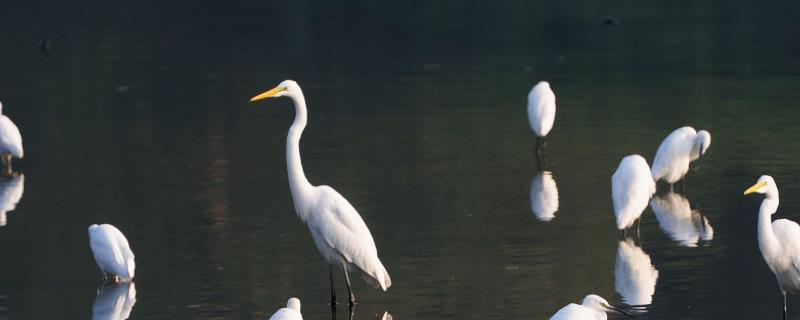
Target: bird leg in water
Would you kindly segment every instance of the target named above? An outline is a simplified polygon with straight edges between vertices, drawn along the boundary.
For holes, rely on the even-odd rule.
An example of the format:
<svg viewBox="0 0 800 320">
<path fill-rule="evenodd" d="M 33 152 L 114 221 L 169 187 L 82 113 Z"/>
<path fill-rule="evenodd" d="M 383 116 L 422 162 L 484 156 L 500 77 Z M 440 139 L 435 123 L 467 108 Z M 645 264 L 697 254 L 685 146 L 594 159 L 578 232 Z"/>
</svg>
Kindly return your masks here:
<svg viewBox="0 0 800 320">
<path fill-rule="evenodd" d="M 537 165 L 538 171 L 545 171 L 547 168 L 547 142 L 546 137 L 537 137 L 536 151 Z"/>
<path fill-rule="evenodd" d="M 333 270 L 334 266 L 332 264 L 329 268 L 330 281 L 331 287 L 331 302 L 330 302 L 332 310 L 335 315 L 336 303 L 336 298 L 334 282 Z"/>
<path fill-rule="evenodd" d="M 342 267 L 345 277 L 346 280 L 349 297 L 349 306 L 352 308 L 355 304 L 355 300 L 354 295 L 351 288 L 351 284 L 349 278 L 349 276 L 344 265 L 342 265 Z"/>
<path fill-rule="evenodd" d="M 13 176 L 13 172 L 11 164 L 12 155 L 8 153 L 6 153 L 2 155 L 3 170 L 2 174 L 7 177 L 9 177 Z"/>
<path fill-rule="evenodd" d="M 783 298 L 783 319 L 786 320 L 788 319 L 787 311 L 786 296 L 786 291 L 782 292 Z"/>
</svg>

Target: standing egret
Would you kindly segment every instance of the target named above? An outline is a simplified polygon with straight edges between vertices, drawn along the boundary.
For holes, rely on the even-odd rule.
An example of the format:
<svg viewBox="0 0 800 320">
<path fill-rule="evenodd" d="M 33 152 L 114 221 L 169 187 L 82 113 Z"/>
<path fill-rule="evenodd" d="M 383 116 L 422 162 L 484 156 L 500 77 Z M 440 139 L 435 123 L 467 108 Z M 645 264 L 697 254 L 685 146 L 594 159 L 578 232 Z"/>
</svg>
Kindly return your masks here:
<svg viewBox="0 0 800 320">
<path fill-rule="evenodd" d="M 590 294 L 584 298 L 581 305 L 572 303 L 562 308 L 549 319 L 552 320 L 603 320 L 607 319 L 606 311 L 615 311 L 628 316 L 632 317 L 630 314 L 622 310 L 612 306 L 604 299 L 598 295 Z"/>
<path fill-rule="evenodd" d="M 763 175 L 758 179 L 757 183 L 746 190 L 744 194 L 758 193 L 767 194 L 760 207 L 757 227 L 759 247 L 763 257 L 769 267 L 776 276 L 783 298 L 783 310 L 784 320 L 787 316 L 786 299 L 786 293 L 800 294 L 800 226 L 795 222 L 785 219 L 771 220 L 771 215 L 777 211 L 779 200 L 778 188 L 773 178 L 767 175 Z"/>
<path fill-rule="evenodd" d="M 287 307 L 279 309 L 268 319 L 270 320 L 302 320 L 302 316 L 300 311 L 301 307 L 300 300 L 294 297 L 289 299 L 287 303 Z"/>
<path fill-rule="evenodd" d="M 692 209 L 687 198 L 675 192 L 670 192 L 664 195 L 658 195 L 651 200 L 650 205 L 659 223 L 660 228 L 669 236 L 674 240 L 679 242 L 682 246 L 691 247 L 696 247 L 700 240 L 709 241 L 713 239 L 714 235 L 714 231 L 707 218 L 697 210 Z"/>
<path fill-rule="evenodd" d="M 392 284 L 388 273 L 378 257 L 376 247 L 370 231 L 357 211 L 345 198 L 332 188 L 326 185 L 314 186 L 308 181 L 303 171 L 299 149 L 299 142 L 307 121 L 307 110 L 305 100 L 299 85 L 291 80 L 285 80 L 276 87 L 254 97 L 250 101 L 257 101 L 265 98 L 287 96 L 291 98 L 294 103 L 296 114 L 287 136 L 286 153 L 288 177 L 295 210 L 299 218 L 307 224 L 318 251 L 328 263 L 331 286 L 331 306 L 335 309 L 335 291 L 333 277 L 333 267 L 339 267 L 344 271 L 349 297 L 350 306 L 354 306 L 355 300 L 351 287 L 348 272 L 359 272 L 364 280 L 374 287 L 379 287 L 385 292 Z"/>
<path fill-rule="evenodd" d="M 707 131 L 703 130 L 696 132 L 694 128 L 686 126 L 676 129 L 665 138 L 658 148 L 654 158 L 651 172 L 654 182 L 662 179 L 671 185 L 684 177 L 687 173 L 689 169 L 689 163 L 700 158 L 707 150 L 711 143 L 711 136 Z"/>
<path fill-rule="evenodd" d="M 639 155 L 631 155 L 622 159 L 617 169 L 612 176 L 612 197 L 616 217 L 617 229 L 624 230 L 630 227 L 641 215 L 643 211 L 647 206 L 650 198 L 655 192 L 656 188 L 655 183 L 650 175 L 650 169 L 645 159 Z"/>
<path fill-rule="evenodd" d="M 559 203 L 558 188 L 551 172 L 545 171 L 537 174 L 532 181 L 531 184 L 530 198 L 532 210 L 536 218 L 541 221 L 547 222 L 555 218 L 555 214 L 559 207 Z"/>
<path fill-rule="evenodd" d="M 130 248 L 127 240 L 120 230 L 109 224 L 101 224 L 103 225 L 92 224 L 88 229 L 90 240 L 90 246 L 95 259 L 105 278 L 107 279 L 109 275 L 114 275 L 114 282 L 125 281 L 129 281 L 134 278 L 135 267 L 134 256 Z"/>
<path fill-rule="evenodd" d="M 537 136 L 537 147 L 536 145 L 537 156 L 544 152 L 542 149 L 546 149 L 546 142 L 545 138 L 553 126 L 556 110 L 555 95 L 547 81 L 540 81 L 530 91 L 528 97 L 528 107 L 527 107 L 529 122 L 532 129 Z"/>
<path fill-rule="evenodd" d="M 632 239 L 627 239 L 624 241 L 619 241 L 615 265 L 615 289 L 622 297 L 626 304 L 639 306 L 650 305 L 654 294 L 659 273 L 652 264 L 650 257 L 639 247 L 635 245 Z"/>
<path fill-rule="evenodd" d="M 12 120 L 2 114 L 2 103 L 0 103 L 0 160 L 2 160 L 3 166 L 2 174 L 8 177 L 14 175 L 11 164 L 12 157 L 23 158 L 24 154 L 21 135 L 19 130 Z"/>
<path fill-rule="evenodd" d="M 22 198 L 24 191 L 24 185 L 25 179 L 23 174 L 20 174 L 12 178 L 4 181 L 0 181 L 0 227 L 5 226 L 6 224 L 6 213 L 16 209 L 16 206 Z"/>
</svg>

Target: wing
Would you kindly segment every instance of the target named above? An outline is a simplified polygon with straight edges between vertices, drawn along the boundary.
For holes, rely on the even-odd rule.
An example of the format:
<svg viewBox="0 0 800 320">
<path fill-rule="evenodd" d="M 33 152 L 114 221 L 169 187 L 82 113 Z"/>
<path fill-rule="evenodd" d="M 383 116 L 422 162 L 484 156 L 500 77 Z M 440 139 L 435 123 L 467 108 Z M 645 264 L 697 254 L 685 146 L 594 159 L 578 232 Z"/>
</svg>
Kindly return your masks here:
<svg viewBox="0 0 800 320">
<path fill-rule="evenodd" d="M 800 271 L 800 225 L 793 221 L 785 219 L 777 219 L 772 224 L 773 230 L 776 237 L 781 244 L 786 254 L 792 256 L 792 263 L 797 270 Z"/>
<path fill-rule="evenodd" d="M 121 231 L 113 227 L 112 233 L 115 239 L 116 244 L 119 251 L 122 256 L 123 260 L 123 264 L 127 272 L 127 278 L 134 278 L 135 266 L 135 257 L 129 245 L 128 241 Z"/>
<path fill-rule="evenodd" d="M 124 278 L 133 278 L 133 268 L 136 268 L 133 264 L 133 255 L 124 236 L 118 229 L 108 224 L 104 224 L 93 230 L 90 236 L 90 245 L 96 260 L 104 272 L 109 272 Z"/>
<path fill-rule="evenodd" d="M 561 309 L 549 319 L 551 320 L 579 320 L 586 319 L 588 320 L 595 319 L 595 314 L 587 308 L 577 304 L 571 303 Z"/>
<path fill-rule="evenodd" d="M 531 127 L 538 136 L 546 136 L 552 128 L 556 111 L 555 96 L 549 85 L 541 82 L 530 91 L 528 98 L 528 110 L 529 120 Z"/>
<path fill-rule="evenodd" d="M 655 191 L 655 184 L 650 175 L 650 171 L 644 158 L 638 155 L 632 155 L 624 158 L 615 172 L 612 177 L 612 198 L 617 219 L 618 228 L 624 228 L 630 225 L 634 220 L 640 216 L 642 211 L 647 207 L 650 197 Z"/>
<path fill-rule="evenodd" d="M 654 180 L 658 180 L 666 175 L 672 166 L 679 163 L 683 166 L 680 162 L 684 162 L 688 170 L 689 158 L 696 134 L 695 130 L 690 127 L 683 127 L 675 130 L 664 139 L 657 150 L 653 163 L 651 174 Z"/>
<path fill-rule="evenodd" d="M 17 126 L 5 115 L 0 115 L 0 149 L 4 149 L 15 157 L 22 158 L 23 156 L 22 140 L 20 132 Z"/>
</svg>

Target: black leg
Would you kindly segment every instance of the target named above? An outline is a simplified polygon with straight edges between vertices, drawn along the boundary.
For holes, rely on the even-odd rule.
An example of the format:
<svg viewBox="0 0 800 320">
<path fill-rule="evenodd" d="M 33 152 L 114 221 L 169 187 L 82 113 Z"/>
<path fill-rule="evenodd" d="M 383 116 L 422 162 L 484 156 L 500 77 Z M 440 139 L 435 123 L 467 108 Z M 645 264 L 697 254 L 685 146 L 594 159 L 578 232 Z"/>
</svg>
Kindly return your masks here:
<svg viewBox="0 0 800 320">
<path fill-rule="evenodd" d="M 787 310 L 786 296 L 786 292 L 782 292 L 783 296 L 783 319 L 786 320 L 788 319 Z"/>
<path fill-rule="evenodd" d="M 334 314 L 335 318 L 336 300 L 335 288 L 334 283 L 333 266 L 332 264 L 329 268 L 329 272 L 331 288 L 331 300 L 330 304 L 331 304 L 332 311 Z"/>
<path fill-rule="evenodd" d="M 537 161 L 537 165 L 538 171 L 543 171 L 547 170 L 547 142 L 546 137 L 537 137 L 536 152 Z"/>
<path fill-rule="evenodd" d="M 349 304 L 351 308 L 355 305 L 355 300 L 354 295 L 351 288 L 351 284 L 349 278 L 349 276 L 344 265 L 342 267 L 345 277 L 347 283 L 347 287 L 349 296 Z"/>
</svg>

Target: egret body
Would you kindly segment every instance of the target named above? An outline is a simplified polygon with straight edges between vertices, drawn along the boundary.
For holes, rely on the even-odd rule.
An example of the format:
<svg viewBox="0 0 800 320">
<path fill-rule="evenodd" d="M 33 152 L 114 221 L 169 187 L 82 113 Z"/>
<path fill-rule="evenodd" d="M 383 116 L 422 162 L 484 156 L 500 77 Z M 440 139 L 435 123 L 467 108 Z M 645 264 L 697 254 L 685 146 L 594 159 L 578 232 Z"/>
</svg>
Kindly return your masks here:
<svg viewBox="0 0 800 320">
<path fill-rule="evenodd" d="M 92 224 L 88 229 L 90 240 L 90 246 L 97 264 L 106 278 L 110 275 L 115 277 L 115 281 L 129 281 L 134 278 L 135 266 L 134 255 L 130 248 L 128 241 L 119 229 L 109 224 L 101 224 L 103 225 Z"/>
<path fill-rule="evenodd" d="M 670 184 L 673 184 L 684 177 L 688 171 L 690 162 L 698 159 L 705 154 L 711 143 L 711 136 L 707 131 L 701 130 L 696 132 L 694 128 L 686 126 L 675 130 L 666 137 L 660 145 L 654 158 L 651 173 L 654 181 L 663 180 Z"/>
<path fill-rule="evenodd" d="M 530 125 L 535 134 L 539 137 L 544 137 L 549 133 L 553 126 L 556 110 L 555 95 L 547 81 L 540 81 L 530 90 L 528 97 L 528 108 L 527 108 Z"/>
<path fill-rule="evenodd" d="M 603 298 L 594 294 L 590 294 L 584 298 L 581 305 L 572 303 L 562 308 L 549 319 L 552 320 L 606 320 L 607 316 L 606 311 L 615 311 L 630 316 L 630 314 L 612 306 Z"/>
<path fill-rule="evenodd" d="M 11 162 L 12 157 L 23 158 L 24 154 L 21 135 L 19 129 L 11 119 L 2 114 L 2 105 L 0 102 L 0 160 L 2 160 L 3 166 L 2 174 L 6 176 L 11 176 L 13 173 Z"/>
<path fill-rule="evenodd" d="M 302 320 L 302 316 L 300 310 L 301 307 L 299 299 L 294 297 L 289 299 L 287 303 L 287 307 L 277 310 L 268 320 Z"/>
<path fill-rule="evenodd" d="M 616 217 L 617 229 L 624 230 L 631 226 L 641 215 L 643 211 L 647 206 L 650 198 L 655 192 L 656 188 L 655 183 L 650 175 L 650 169 L 645 159 L 639 155 L 631 155 L 622 159 L 617 169 L 612 176 L 612 197 L 614 209 Z"/>
</svg>

